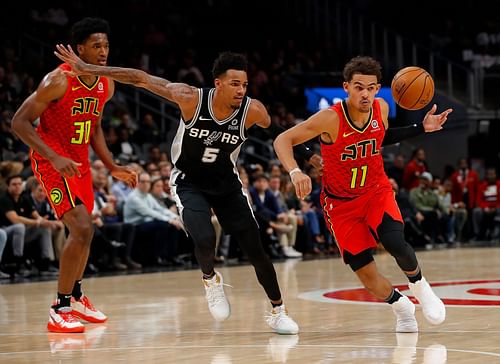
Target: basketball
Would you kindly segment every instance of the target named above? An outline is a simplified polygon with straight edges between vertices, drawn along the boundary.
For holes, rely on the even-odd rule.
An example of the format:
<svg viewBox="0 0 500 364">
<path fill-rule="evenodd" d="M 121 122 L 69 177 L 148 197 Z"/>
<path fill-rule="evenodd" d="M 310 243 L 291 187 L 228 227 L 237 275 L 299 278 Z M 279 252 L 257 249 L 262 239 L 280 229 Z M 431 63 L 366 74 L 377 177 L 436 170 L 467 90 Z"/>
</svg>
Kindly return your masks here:
<svg viewBox="0 0 500 364">
<path fill-rule="evenodd" d="M 418 110 L 424 108 L 432 99 L 434 95 L 434 82 L 432 77 L 425 69 L 415 66 L 410 66 L 402 69 L 397 72 L 392 81 L 391 86 L 392 97 L 399 106 L 407 110 Z"/>
</svg>

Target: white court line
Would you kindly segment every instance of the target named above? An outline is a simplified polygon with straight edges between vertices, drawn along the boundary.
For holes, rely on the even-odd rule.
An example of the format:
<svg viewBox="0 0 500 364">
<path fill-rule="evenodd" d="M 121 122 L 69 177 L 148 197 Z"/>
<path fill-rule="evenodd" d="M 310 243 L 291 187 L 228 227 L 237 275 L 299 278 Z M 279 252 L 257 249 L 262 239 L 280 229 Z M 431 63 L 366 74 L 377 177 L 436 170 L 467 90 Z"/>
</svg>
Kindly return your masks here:
<svg viewBox="0 0 500 364">
<path fill-rule="evenodd" d="M 189 349 L 225 349 L 229 348 L 233 349 L 244 348 L 258 348 L 267 347 L 268 344 L 264 345 L 178 345 L 156 346 L 121 347 L 97 348 L 90 348 L 71 350 L 63 350 L 57 351 L 57 353 L 72 352 L 99 352 L 112 351 L 149 350 L 172 349 L 178 350 Z M 418 350 L 425 350 L 429 347 L 410 346 L 358 345 L 350 345 L 320 344 L 316 345 L 310 344 L 298 344 L 292 349 L 309 348 L 326 348 L 331 349 L 338 348 L 349 349 L 347 348 L 358 349 L 366 348 L 375 349 L 414 348 Z M 446 348 L 446 352 L 465 353 L 496 357 L 500 357 L 500 353 L 482 351 L 459 349 L 452 349 Z M 49 350 L 40 350 L 36 351 L 22 351 L 16 352 L 0 353 L 0 356 L 15 355 L 40 354 L 49 353 L 52 351 Z"/>
</svg>

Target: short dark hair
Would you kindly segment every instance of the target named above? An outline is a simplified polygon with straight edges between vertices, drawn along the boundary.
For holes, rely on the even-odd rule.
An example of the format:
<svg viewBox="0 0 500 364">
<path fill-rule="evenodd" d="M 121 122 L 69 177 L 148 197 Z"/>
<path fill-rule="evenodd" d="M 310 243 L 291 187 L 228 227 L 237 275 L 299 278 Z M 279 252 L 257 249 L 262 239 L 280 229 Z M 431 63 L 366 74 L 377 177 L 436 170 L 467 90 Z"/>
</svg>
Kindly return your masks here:
<svg viewBox="0 0 500 364">
<path fill-rule="evenodd" d="M 14 174 L 16 175 L 12 175 L 7 178 L 6 181 L 7 186 L 9 186 L 12 180 L 20 178 L 18 179 L 22 179 L 20 180 L 24 181 L 22 176 L 19 174 Z"/>
<path fill-rule="evenodd" d="M 259 173 L 255 175 L 253 180 L 256 181 L 263 179 L 266 179 L 268 182 L 270 179 L 270 178 L 268 174 L 266 173 Z"/>
<path fill-rule="evenodd" d="M 77 22 L 72 26 L 71 33 L 72 41 L 73 45 L 83 44 L 92 34 L 99 33 L 103 33 L 109 36 L 110 32 L 110 28 L 109 24 L 106 20 L 99 18 L 95 18 L 87 17 Z"/>
<path fill-rule="evenodd" d="M 373 58 L 368 56 L 356 56 L 349 61 L 345 66 L 343 72 L 344 81 L 348 82 L 352 80 L 354 74 L 371 75 L 375 75 L 377 78 L 377 82 L 380 83 L 382 76 L 381 70 L 382 68 L 379 62 Z"/>
<path fill-rule="evenodd" d="M 219 54 L 217 58 L 214 62 L 212 71 L 212 75 L 214 79 L 218 78 L 228 70 L 230 69 L 239 70 L 247 72 L 248 65 L 247 58 L 242 54 L 227 51 Z"/>
</svg>

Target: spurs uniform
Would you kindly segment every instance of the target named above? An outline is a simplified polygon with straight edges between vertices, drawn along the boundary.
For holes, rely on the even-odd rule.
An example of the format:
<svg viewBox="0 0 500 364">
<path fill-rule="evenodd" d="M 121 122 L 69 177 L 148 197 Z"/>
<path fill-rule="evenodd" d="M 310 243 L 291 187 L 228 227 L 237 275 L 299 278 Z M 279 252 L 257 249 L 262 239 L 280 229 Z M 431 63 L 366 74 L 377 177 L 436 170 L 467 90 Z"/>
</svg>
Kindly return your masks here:
<svg viewBox="0 0 500 364">
<path fill-rule="evenodd" d="M 79 168 L 81 175 L 70 178 L 63 176 L 53 168 L 50 162 L 34 151 L 30 153 L 33 172 L 43 187 L 54 210 L 59 218 L 79 203 L 83 203 L 90 214 L 93 208 L 94 200 L 89 158 L 89 144 L 96 124 L 99 120 L 108 97 L 108 79 L 99 76 L 91 86 L 87 85 L 78 78 L 67 75 L 68 86 L 64 96 L 60 99 L 51 103 L 41 115 L 39 124 L 36 130 L 41 139 L 58 154 L 82 164 Z M 58 67 L 63 70 L 71 70 L 70 65 L 63 64 Z"/>
<path fill-rule="evenodd" d="M 217 120 L 212 109 L 212 101 L 215 88 L 199 88 L 199 103 L 194 116 L 190 121 L 181 120 L 178 130 L 172 145 L 172 160 L 174 164 L 171 180 L 174 195 L 182 217 L 185 209 L 209 212 L 212 207 L 222 225 L 228 232 L 240 229 L 243 225 L 255 220 L 246 196 L 243 192 L 236 164 L 242 143 L 247 139 L 247 133 L 245 127 L 245 121 L 250 101 L 250 97 L 245 97 L 240 107 L 234 110 L 233 114 L 222 120 Z M 188 221 L 187 230 L 191 228 Z"/>
<path fill-rule="evenodd" d="M 331 109 L 339 115 L 339 128 L 336 141 L 331 144 L 321 142 L 321 152 L 324 162 L 323 187 L 321 198 L 324 215 L 327 225 L 336 240 L 342 255 L 347 251 L 353 255 L 357 254 L 367 249 L 376 247 L 378 239 L 376 231 L 385 213 L 391 216 L 394 220 L 403 221 L 398 207 L 395 200 L 394 193 L 384 170 L 381 148 L 385 133 L 379 102 L 375 99 L 367 121 L 363 127 L 358 128 L 349 117 L 346 101 L 334 104 Z"/>
</svg>

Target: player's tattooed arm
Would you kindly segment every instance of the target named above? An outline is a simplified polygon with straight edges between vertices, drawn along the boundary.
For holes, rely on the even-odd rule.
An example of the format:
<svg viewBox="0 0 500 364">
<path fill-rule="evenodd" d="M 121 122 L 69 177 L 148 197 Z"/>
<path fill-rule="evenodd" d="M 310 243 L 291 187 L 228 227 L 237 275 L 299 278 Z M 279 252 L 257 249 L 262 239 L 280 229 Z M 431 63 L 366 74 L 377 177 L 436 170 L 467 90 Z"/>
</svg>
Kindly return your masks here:
<svg viewBox="0 0 500 364">
<path fill-rule="evenodd" d="M 121 83 L 129 84 L 143 88 L 160 96 L 181 106 L 191 102 L 197 103 L 198 99 L 198 95 L 197 88 L 183 83 L 175 83 L 163 78 L 151 75 L 141 70 L 131 68 L 113 67 L 88 64 L 79 58 L 69 45 L 65 46 L 60 44 L 56 46 L 57 50 L 53 53 L 63 61 L 70 65 L 72 69 L 69 73 L 75 76 L 80 75 L 95 75 L 104 76 Z"/>
</svg>

